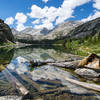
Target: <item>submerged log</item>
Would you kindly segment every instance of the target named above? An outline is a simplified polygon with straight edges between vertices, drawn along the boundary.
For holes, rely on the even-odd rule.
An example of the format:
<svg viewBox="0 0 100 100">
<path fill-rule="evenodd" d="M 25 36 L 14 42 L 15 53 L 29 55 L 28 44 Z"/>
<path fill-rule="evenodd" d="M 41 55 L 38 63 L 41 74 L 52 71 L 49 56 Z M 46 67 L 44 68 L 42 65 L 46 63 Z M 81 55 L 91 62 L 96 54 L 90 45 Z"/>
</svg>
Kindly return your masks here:
<svg viewBox="0 0 100 100">
<path fill-rule="evenodd" d="M 34 86 L 34 88 L 38 91 L 40 91 L 40 85 L 39 85 L 34 81 L 31 80 L 31 79 L 24 75 L 20 75 L 21 78 Z"/>
<path fill-rule="evenodd" d="M 31 62 L 30 60 L 30 65 L 31 67 L 40 66 L 47 65 L 51 65 L 59 67 L 66 68 L 76 69 L 77 68 L 80 61 L 81 60 L 71 61 L 60 61 L 62 62 L 58 61 L 52 61 L 54 60 L 48 61 L 49 60 L 43 61 L 36 61 L 32 60 Z"/>
<path fill-rule="evenodd" d="M 90 83 L 82 82 L 72 79 L 70 79 L 66 77 L 65 79 L 70 82 L 81 86 L 85 88 L 89 89 L 100 92 L 100 85 L 98 85 Z"/>
<path fill-rule="evenodd" d="M 7 68 L 6 69 L 2 71 L 2 72 L 8 80 L 12 85 L 12 86 L 16 88 L 24 95 L 28 94 L 29 92 L 20 82 L 16 79 L 17 78 L 13 76 Z"/>
</svg>

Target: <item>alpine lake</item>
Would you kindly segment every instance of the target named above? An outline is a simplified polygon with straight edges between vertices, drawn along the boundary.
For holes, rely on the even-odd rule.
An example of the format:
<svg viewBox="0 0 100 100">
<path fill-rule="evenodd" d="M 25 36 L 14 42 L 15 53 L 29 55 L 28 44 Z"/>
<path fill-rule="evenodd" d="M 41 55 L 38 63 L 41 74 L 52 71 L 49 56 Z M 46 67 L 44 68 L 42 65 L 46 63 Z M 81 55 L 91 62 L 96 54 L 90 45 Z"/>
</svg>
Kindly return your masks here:
<svg viewBox="0 0 100 100">
<path fill-rule="evenodd" d="M 98 84 L 100 83 L 100 79 L 96 82 L 82 78 L 83 77 L 80 77 L 74 73 L 73 69 L 67 69 L 54 66 L 47 65 L 31 67 L 28 62 L 29 61 L 33 60 L 36 61 L 45 61 L 49 59 L 49 60 L 60 61 L 64 61 L 68 59 L 80 59 L 80 57 L 76 55 L 71 54 L 66 51 L 66 52 L 56 49 L 49 45 L 48 46 L 44 46 L 32 45 L 34 46 L 29 46 L 14 48 L 9 49 L 5 48 L 0 48 L 0 100 L 100 100 L 100 93 L 92 90 L 90 90 L 75 84 L 65 80 L 65 77 L 69 77 L 67 78 L 73 79 L 84 82 Z"/>
</svg>

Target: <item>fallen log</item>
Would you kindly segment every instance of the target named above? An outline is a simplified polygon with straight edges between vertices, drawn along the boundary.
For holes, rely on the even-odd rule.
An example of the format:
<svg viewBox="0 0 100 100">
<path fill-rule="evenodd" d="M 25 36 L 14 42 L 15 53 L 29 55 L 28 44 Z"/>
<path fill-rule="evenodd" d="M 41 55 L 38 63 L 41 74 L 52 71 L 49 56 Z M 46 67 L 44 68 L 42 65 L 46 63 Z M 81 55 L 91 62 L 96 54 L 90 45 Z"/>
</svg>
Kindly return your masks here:
<svg viewBox="0 0 100 100">
<path fill-rule="evenodd" d="M 62 79 L 66 79 L 64 80 L 71 82 L 69 83 L 73 83 L 82 87 L 92 90 L 99 92 L 100 92 L 100 85 L 95 85 L 97 84 L 83 82 L 73 79 L 66 77 L 68 76 L 64 77 L 62 76 Z M 60 78 L 61 76 L 62 75 L 59 76 Z"/>
<path fill-rule="evenodd" d="M 39 85 L 34 81 L 33 81 L 26 76 L 24 75 L 20 75 L 21 78 L 34 86 L 34 88 L 38 91 L 40 91 L 40 85 Z"/>
<path fill-rule="evenodd" d="M 49 63 L 53 63 L 57 62 L 51 59 L 43 61 L 41 61 L 33 60 L 29 62 L 31 67 L 40 66 L 45 65 Z"/>
<path fill-rule="evenodd" d="M 93 84 L 91 83 L 81 82 L 73 79 L 65 78 L 66 80 L 72 83 L 76 84 L 85 88 L 89 89 L 100 92 L 100 85 Z"/>
<path fill-rule="evenodd" d="M 24 95 L 28 94 L 29 92 L 20 82 L 15 78 L 17 77 L 15 77 L 11 74 L 7 68 L 6 69 L 2 71 L 2 72 L 10 83 L 12 84 L 12 86 L 16 88 Z"/>
<path fill-rule="evenodd" d="M 40 66 L 46 65 L 50 65 L 64 68 L 69 68 L 74 69 L 78 68 L 78 65 L 81 60 L 71 61 L 67 60 L 69 61 L 60 61 L 62 62 L 58 61 L 35 61 L 33 60 L 29 62 L 31 67 Z"/>
<path fill-rule="evenodd" d="M 34 60 L 29 62 L 31 66 L 31 67 L 38 66 L 47 65 L 51 65 L 64 68 L 69 68 L 73 69 L 80 68 L 84 68 L 82 67 L 94 70 L 97 72 L 100 72 L 100 57 L 95 54 L 90 54 L 90 55 L 82 60 L 78 60 L 74 61 L 72 60 L 60 61 L 62 62 L 58 61 L 50 60 L 51 61 L 46 60 L 48 61 L 34 61 Z"/>
<path fill-rule="evenodd" d="M 50 65 L 60 67 L 65 68 L 74 69 L 79 68 L 78 63 L 81 61 L 79 60 L 75 61 L 69 62 L 60 62 L 52 63 L 48 63 L 48 65 Z"/>
</svg>

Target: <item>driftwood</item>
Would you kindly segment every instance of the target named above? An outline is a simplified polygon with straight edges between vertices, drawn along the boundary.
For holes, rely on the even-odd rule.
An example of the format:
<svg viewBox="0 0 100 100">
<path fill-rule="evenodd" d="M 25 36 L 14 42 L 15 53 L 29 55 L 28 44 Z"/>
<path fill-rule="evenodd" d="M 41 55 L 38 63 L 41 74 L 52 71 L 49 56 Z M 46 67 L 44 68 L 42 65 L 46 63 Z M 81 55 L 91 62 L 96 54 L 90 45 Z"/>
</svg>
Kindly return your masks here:
<svg viewBox="0 0 100 100">
<path fill-rule="evenodd" d="M 31 67 L 38 66 L 47 65 L 51 65 L 64 68 L 69 68 L 74 69 L 83 67 L 81 68 L 87 68 L 92 69 L 98 72 L 100 72 L 100 56 L 99 56 L 95 54 L 92 54 L 82 60 L 70 61 L 72 60 L 60 61 L 62 62 L 58 61 L 60 62 L 56 61 L 51 61 L 53 60 L 49 61 L 33 61 L 35 60 L 31 61 L 30 62 Z"/>
<path fill-rule="evenodd" d="M 6 69 L 2 71 L 2 72 L 8 80 L 12 85 L 13 86 L 16 88 L 24 95 L 28 94 L 29 92 L 20 82 L 15 78 L 17 77 L 15 77 L 11 74 L 7 68 Z"/>
<path fill-rule="evenodd" d="M 80 61 L 81 60 L 76 60 L 78 61 L 68 61 L 70 62 L 66 61 L 68 62 L 63 61 L 59 62 L 61 61 L 54 61 L 56 62 L 52 61 L 41 61 L 33 62 L 35 61 L 30 61 L 30 66 L 33 67 L 37 66 L 50 65 L 59 67 L 66 68 L 76 69 L 77 68 Z"/>
<path fill-rule="evenodd" d="M 78 68 L 78 63 L 81 61 L 79 60 L 75 61 L 69 62 L 60 62 L 52 63 L 48 63 L 48 65 L 51 65 L 64 68 L 74 69 Z"/>
<path fill-rule="evenodd" d="M 35 66 L 50 65 L 59 67 L 66 68 L 76 69 L 79 68 L 86 68 L 91 69 L 97 71 L 99 70 L 100 72 L 100 57 L 95 54 L 93 54 L 89 55 L 89 56 L 82 60 L 70 61 L 65 61 L 67 62 L 64 61 L 60 62 L 54 61 L 56 62 L 53 61 L 49 62 L 43 61 L 45 62 L 37 62 L 33 63 L 35 62 L 30 62 L 33 68 Z M 95 90 L 95 91 L 99 91 L 100 93 L 100 85 L 92 84 L 84 82 L 82 82 L 72 79 L 66 77 L 68 76 L 64 77 L 61 78 L 63 78 L 67 81 L 68 81 L 75 84 L 79 85 L 88 89 Z"/>
<path fill-rule="evenodd" d="M 80 61 L 80 64 L 79 62 L 78 66 L 90 68 L 95 69 L 100 69 L 100 56 L 97 55 L 93 53 L 91 54 L 87 57 Z"/>
<path fill-rule="evenodd" d="M 81 86 L 88 89 L 94 90 L 100 92 L 100 85 L 93 84 L 84 82 L 82 82 L 72 79 L 70 79 L 66 77 L 65 79 L 70 82 Z"/>
</svg>

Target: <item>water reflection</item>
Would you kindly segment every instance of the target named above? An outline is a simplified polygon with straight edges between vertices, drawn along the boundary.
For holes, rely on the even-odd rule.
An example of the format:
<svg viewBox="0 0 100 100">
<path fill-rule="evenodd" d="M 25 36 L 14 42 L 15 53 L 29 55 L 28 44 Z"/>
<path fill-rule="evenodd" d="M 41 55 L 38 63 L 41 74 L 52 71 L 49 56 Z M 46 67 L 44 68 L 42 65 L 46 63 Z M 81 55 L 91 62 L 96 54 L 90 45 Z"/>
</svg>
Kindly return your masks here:
<svg viewBox="0 0 100 100">
<path fill-rule="evenodd" d="M 15 100 L 23 98 L 23 100 L 28 100 L 26 99 L 33 100 L 74 100 L 100 100 L 100 96 L 96 93 L 93 91 L 88 90 L 77 85 L 71 83 L 65 80 L 65 77 L 71 78 L 77 80 L 79 79 L 70 73 L 54 66 L 47 66 L 47 65 L 39 67 L 35 66 L 34 70 L 29 67 L 29 65 L 28 61 L 33 59 L 46 60 L 49 58 L 51 59 L 60 60 L 64 61 L 64 60 L 75 57 L 78 59 L 78 57 L 70 54 L 67 54 L 58 50 L 57 50 L 50 48 L 26 47 L 25 48 L 21 48 L 13 50 L 4 51 L 4 55 L 3 53 L 0 57 L 1 61 L 6 60 L 1 64 L 7 66 L 7 68 L 1 72 L 0 73 L 0 97 L 1 95 L 0 100 Z M 23 87 L 24 87 L 25 91 L 29 91 L 29 94 L 25 95 L 27 96 L 22 96 L 22 90 L 21 92 L 19 88 L 20 88 Z M 22 87 L 18 87 L 20 83 L 20 86 Z M 8 65 L 6 64 L 11 63 Z M 8 99 L 7 97 L 8 95 Z M 8 55 L 9 54 L 11 55 Z M 7 63 L 4 63 L 5 62 Z"/>
<path fill-rule="evenodd" d="M 15 49 L 14 57 L 12 58 L 17 58 L 15 57 L 21 56 L 29 60 L 36 59 L 43 60 L 47 60 L 48 58 L 57 60 L 58 61 L 63 61 L 70 58 L 74 58 L 79 59 L 79 57 L 71 54 L 69 54 L 65 52 L 59 51 L 61 50 L 56 49 L 51 46 L 48 47 L 48 46 L 43 47 L 42 45 L 42 47 L 38 46 L 33 46 L 29 47 L 24 47 L 17 49 Z"/>
<path fill-rule="evenodd" d="M 12 59 L 14 55 L 14 49 L 0 48 L 0 71 L 4 70 L 7 65 L 8 64 L 9 64 Z"/>
</svg>

